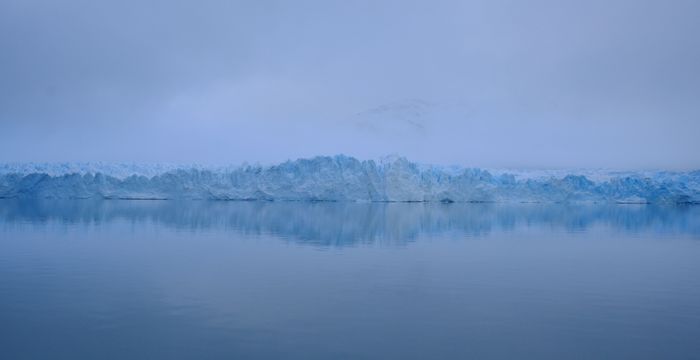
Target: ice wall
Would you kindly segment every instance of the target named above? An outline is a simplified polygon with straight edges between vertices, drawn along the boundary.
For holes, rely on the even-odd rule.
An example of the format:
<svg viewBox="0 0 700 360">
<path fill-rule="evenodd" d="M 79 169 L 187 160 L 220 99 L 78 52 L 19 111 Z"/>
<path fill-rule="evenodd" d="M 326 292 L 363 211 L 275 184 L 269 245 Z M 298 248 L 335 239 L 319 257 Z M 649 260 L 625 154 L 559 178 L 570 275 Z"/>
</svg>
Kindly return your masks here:
<svg viewBox="0 0 700 360">
<path fill-rule="evenodd" d="M 630 203 L 700 203 L 700 171 L 686 172 L 662 172 L 563 171 L 549 172 L 493 170 L 419 165 L 400 157 L 387 158 L 381 161 L 363 161 L 341 155 L 333 157 L 319 157 L 291 161 L 271 166 L 247 166 L 210 168 L 198 166 L 98 164 L 22 164 L 0 165 L 0 198 L 92 198 L 115 199 L 205 199 L 230 200 L 321 201 L 353 201 L 374 202 L 409 201 L 453 202 L 607 202 Z"/>
</svg>

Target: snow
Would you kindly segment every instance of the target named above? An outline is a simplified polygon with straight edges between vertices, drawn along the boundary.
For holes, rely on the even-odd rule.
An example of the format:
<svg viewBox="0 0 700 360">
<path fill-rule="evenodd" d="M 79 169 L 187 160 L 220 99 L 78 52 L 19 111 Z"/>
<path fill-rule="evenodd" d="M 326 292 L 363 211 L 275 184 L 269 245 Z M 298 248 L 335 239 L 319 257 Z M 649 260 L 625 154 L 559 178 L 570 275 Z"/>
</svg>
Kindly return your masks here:
<svg viewBox="0 0 700 360">
<path fill-rule="evenodd" d="M 360 201 L 364 202 L 409 201 L 454 202 L 606 202 L 629 203 L 700 203 L 700 171 L 686 172 L 651 171 L 640 172 L 601 170 L 524 171 L 433 166 L 413 163 L 402 157 L 394 156 L 375 161 L 361 161 L 351 157 L 340 155 L 296 160 L 270 166 L 207 167 L 201 166 L 82 163 L 40 164 L 0 164 L 0 198 L 91 198 L 114 199 L 208 199 L 231 200 L 328 201 Z"/>
</svg>

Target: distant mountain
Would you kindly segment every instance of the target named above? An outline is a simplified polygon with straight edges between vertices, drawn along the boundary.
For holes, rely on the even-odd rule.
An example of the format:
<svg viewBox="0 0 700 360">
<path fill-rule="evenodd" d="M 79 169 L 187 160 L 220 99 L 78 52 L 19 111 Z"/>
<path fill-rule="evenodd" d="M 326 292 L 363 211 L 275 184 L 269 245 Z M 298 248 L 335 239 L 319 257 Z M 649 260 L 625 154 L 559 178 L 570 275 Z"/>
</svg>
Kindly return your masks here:
<svg viewBox="0 0 700 360">
<path fill-rule="evenodd" d="M 412 131 L 421 132 L 425 131 L 428 124 L 429 119 L 436 109 L 436 105 L 426 101 L 418 99 L 410 99 L 382 105 L 357 113 L 354 118 L 355 123 L 361 128 L 372 131 Z"/>
</svg>

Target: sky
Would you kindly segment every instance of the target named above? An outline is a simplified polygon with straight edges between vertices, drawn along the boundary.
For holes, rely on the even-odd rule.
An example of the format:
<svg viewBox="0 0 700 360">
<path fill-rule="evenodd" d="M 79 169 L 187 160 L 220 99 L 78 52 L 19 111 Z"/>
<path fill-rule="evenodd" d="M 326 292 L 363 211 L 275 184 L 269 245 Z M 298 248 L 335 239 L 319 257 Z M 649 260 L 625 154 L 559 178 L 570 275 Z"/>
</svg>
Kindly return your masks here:
<svg viewBox="0 0 700 360">
<path fill-rule="evenodd" d="M 700 169 L 700 2 L 680 0 L 654 1 L 647 0 L 335 1 L 182 1 L 4 0 L 0 2 L 0 162 L 55 162 L 74 161 L 200 163 L 206 164 L 269 163 L 302 157 L 341 154 L 369 160 L 396 153 L 418 162 L 483 167 L 538 168 Z"/>
</svg>

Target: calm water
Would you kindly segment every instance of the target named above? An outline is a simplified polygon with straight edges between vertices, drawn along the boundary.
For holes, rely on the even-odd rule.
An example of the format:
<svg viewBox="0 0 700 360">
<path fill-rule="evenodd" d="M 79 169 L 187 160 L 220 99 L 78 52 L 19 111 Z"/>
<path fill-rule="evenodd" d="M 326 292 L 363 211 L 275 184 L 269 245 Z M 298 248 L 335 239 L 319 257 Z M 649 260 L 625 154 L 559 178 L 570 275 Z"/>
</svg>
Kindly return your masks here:
<svg viewBox="0 0 700 360">
<path fill-rule="evenodd" d="M 0 202 L 0 359 L 463 359 L 467 358 L 700 359 L 700 207 L 413 204 L 109 201 Z"/>
</svg>

